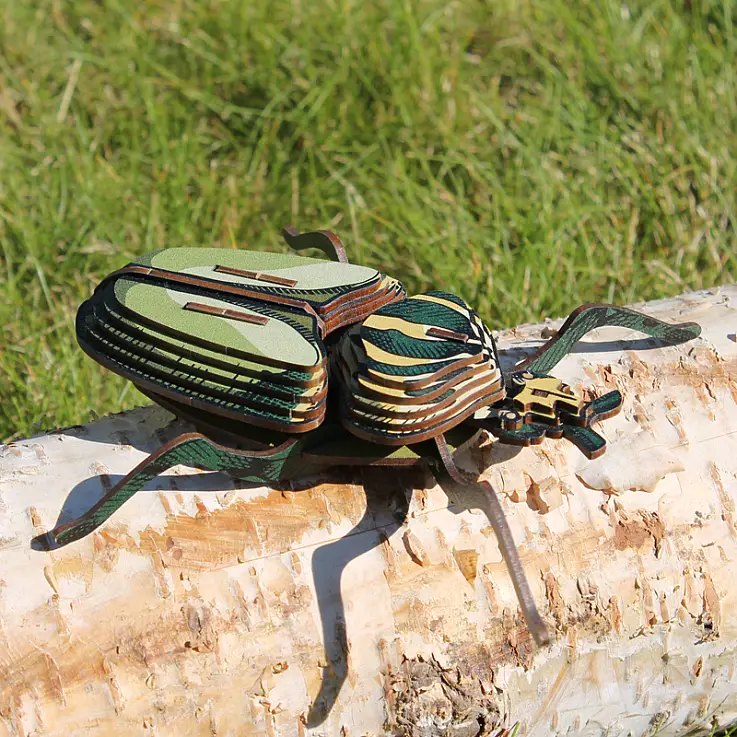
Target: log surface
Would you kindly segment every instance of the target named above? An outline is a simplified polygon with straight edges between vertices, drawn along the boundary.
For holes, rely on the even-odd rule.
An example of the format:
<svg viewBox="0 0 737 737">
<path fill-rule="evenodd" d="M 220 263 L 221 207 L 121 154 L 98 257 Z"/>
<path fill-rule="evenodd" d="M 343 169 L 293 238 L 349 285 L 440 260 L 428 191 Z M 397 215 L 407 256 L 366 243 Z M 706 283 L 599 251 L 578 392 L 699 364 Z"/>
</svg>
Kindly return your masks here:
<svg viewBox="0 0 737 737">
<path fill-rule="evenodd" d="M 597 427 L 610 443 L 606 455 L 591 462 L 563 440 L 521 450 L 491 442 L 461 458 L 462 467 L 483 470 L 500 495 L 538 604 L 554 636 L 552 646 L 536 651 L 521 619 L 511 581 L 478 498 L 422 472 L 344 469 L 275 489 L 241 486 L 227 476 L 178 467 L 138 494 L 93 535 L 51 553 L 32 548 L 32 538 L 88 509 L 117 479 L 183 427 L 160 408 L 145 408 L 0 447 L 0 737 L 42 735 L 265 735 L 393 735 L 471 737 L 518 727 L 518 735 L 675 735 L 704 732 L 737 719 L 737 287 L 730 286 L 637 307 L 663 320 L 700 322 L 703 337 L 679 347 L 661 347 L 624 329 L 599 329 L 553 371 L 576 390 L 599 394 L 618 387 L 624 394 L 623 411 Z M 559 322 L 508 330 L 498 336 L 507 366 L 528 355 Z"/>
</svg>

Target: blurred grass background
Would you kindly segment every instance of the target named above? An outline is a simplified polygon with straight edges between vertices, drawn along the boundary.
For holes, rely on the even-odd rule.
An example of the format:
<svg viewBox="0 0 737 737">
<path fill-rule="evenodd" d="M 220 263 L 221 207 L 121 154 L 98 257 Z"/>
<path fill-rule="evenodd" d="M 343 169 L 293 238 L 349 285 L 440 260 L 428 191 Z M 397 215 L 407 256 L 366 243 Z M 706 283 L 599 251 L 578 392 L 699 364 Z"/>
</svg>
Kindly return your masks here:
<svg viewBox="0 0 737 737">
<path fill-rule="evenodd" d="M 737 268 L 736 222 L 737 100 L 737 5 L 727 1 L 488 0 L 398 0 L 243 3 L 238 0 L 44 0 L 28 3 L 0 0 L 0 440 L 79 422 L 144 401 L 127 383 L 95 365 L 76 346 L 73 323 L 76 307 L 104 274 L 148 249 L 184 245 L 281 249 L 279 226 L 291 222 L 301 229 L 332 228 L 342 236 L 353 260 L 380 268 L 403 280 L 411 293 L 439 287 L 462 295 L 496 328 L 566 313 L 581 302 L 599 300 L 628 303 L 736 280 Z"/>
</svg>

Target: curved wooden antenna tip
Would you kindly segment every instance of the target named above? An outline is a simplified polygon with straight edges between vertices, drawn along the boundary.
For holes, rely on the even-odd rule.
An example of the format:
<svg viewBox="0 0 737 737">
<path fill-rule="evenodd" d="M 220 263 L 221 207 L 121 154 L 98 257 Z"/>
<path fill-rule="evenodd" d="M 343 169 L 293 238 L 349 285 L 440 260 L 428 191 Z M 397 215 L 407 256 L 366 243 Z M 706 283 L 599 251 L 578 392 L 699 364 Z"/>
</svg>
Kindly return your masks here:
<svg viewBox="0 0 737 737">
<path fill-rule="evenodd" d="M 290 247 L 298 252 L 310 248 L 314 248 L 320 250 L 327 255 L 329 259 L 342 263 L 349 263 L 345 248 L 338 236 L 332 232 L 327 230 L 321 230 L 304 233 L 300 233 L 297 229 L 292 226 L 287 226 L 282 229 L 282 236 Z"/>
</svg>

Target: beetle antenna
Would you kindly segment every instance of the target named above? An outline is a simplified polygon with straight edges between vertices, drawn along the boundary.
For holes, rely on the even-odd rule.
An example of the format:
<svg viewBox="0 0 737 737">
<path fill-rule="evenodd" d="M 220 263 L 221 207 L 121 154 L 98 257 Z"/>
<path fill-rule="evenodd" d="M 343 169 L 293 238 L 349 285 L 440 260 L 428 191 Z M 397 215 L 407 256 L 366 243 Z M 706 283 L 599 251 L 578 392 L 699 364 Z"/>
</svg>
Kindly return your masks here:
<svg viewBox="0 0 737 737">
<path fill-rule="evenodd" d="M 550 635 L 536 605 L 505 515 L 496 493 L 490 483 L 484 480 L 468 478 L 456 465 L 444 436 L 442 434 L 434 438 L 444 467 L 451 479 L 464 488 L 481 489 L 487 499 L 489 507 L 489 519 L 494 529 L 506 564 L 509 572 L 528 628 L 538 646 L 542 647 L 550 643 Z"/>
<path fill-rule="evenodd" d="M 321 250 L 329 259 L 342 263 L 349 263 L 345 247 L 337 235 L 330 231 L 324 230 L 302 233 L 292 226 L 287 226 L 282 229 L 282 235 L 289 247 L 297 251 L 313 248 Z"/>
</svg>

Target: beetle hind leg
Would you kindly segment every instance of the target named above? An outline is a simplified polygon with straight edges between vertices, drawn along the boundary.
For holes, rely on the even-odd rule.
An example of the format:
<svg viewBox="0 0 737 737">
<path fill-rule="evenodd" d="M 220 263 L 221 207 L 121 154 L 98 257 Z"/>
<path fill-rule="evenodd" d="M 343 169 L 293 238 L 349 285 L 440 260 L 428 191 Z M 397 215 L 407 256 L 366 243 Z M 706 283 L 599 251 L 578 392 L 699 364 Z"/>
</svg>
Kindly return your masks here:
<svg viewBox="0 0 737 737">
<path fill-rule="evenodd" d="M 160 474 L 177 465 L 184 465 L 208 471 L 226 471 L 236 476 L 255 483 L 268 483 L 282 478 L 288 461 L 299 450 L 298 441 L 290 439 L 266 451 L 242 451 L 215 443 L 200 433 L 185 433 L 177 437 L 150 455 L 130 472 L 83 515 L 50 531 L 48 535 L 55 546 L 62 546 L 82 538 L 100 526 L 129 499 Z"/>
<path fill-rule="evenodd" d="M 150 455 L 123 478 L 81 517 L 61 525 L 50 531 L 48 535 L 55 546 L 64 546 L 85 536 L 100 526 L 128 500 L 156 477 L 170 468 L 181 463 L 195 465 L 203 460 L 196 446 L 199 440 L 205 437 L 195 433 L 187 433 L 177 437 Z"/>
</svg>

